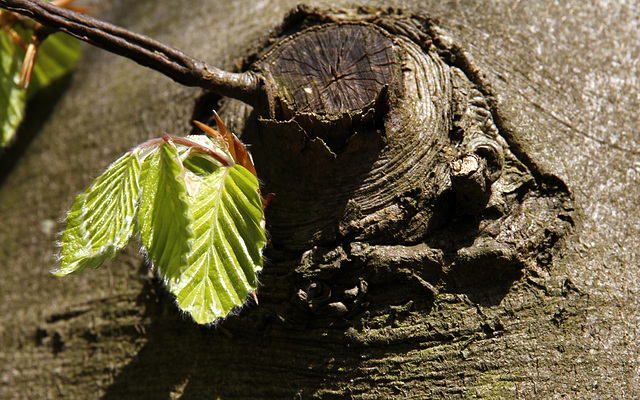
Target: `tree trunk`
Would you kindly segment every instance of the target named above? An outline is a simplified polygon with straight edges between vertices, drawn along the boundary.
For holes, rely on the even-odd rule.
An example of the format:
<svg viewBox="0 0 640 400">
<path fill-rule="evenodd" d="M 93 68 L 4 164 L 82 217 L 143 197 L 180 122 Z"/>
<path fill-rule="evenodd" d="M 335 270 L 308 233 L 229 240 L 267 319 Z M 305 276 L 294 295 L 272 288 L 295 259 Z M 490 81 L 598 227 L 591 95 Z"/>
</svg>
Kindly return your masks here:
<svg viewBox="0 0 640 400">
<path fill-rule="evenodd" d="M 2 157 L 0 295 L 7 311 L 0 318 L 0 397 L 5 398 L 396 398 L 518 397 L 631 398 L 640 395 L 636 338 L 639 315 L 635 303 L 640 227 L 635 211 L 639 205 L 638 86 L 636 4 L 585 5 L 577 1 L 503 4 L 492 0 L 481 5 L 400 0 L 390 4 L 435 18 L 433 43 L 409 47 L 403 58 L 402 86 L 372 97 L 389 105 L 384 117 L 351 137 L 321 137 L 307 121 L 285 123 L 282 113 L 255 118 L 256 110 L 179 85 L 132 62 L 87 46 L 75 74 L 32 102 L 18 141 Z M 125 150 L 165 132 L 179 136 L 192 130 L 191 120 L 208 113 L 213 105 L 250 145 L 266 190 L 277 194 L 266 215 L 272 242 L 265 252 L 258 307 L 248 305 L 214 327 L 200 327 L 181 315 L 133 245 L 99 270 L 61 279 L 47 273 L 57 268 L 55 241 L 75 195 Z M 296 3 L 239 1 L 210 4 L 194 0 L 175 6 L 175 2 L 90 2 L 96 16 L 153 37 L 229 71 L 239 59 L 258 50 L 266 35 Z M 484 176 L 494 192 L 479 205 L 462 197 L 468 187 L 472 201 L 487 191 L 470 186 L 461 170 L 477 161 L 489 171 Z M 478 139 L 504 151 L 500 177 L 491 175 L 491 162 L 473 144 Z M 420 109 L 416 98 L 445 99 L 431 109 Z M 487 109 L 492 123 L 480 127 L 474 117 Z M 345 1 L 311 3 L 321 8 L 347 6 Z M 430 131 L 428 145 L 415 139 Z M 447 73 L 430 75 L 431 69 Z"/>
</svg>

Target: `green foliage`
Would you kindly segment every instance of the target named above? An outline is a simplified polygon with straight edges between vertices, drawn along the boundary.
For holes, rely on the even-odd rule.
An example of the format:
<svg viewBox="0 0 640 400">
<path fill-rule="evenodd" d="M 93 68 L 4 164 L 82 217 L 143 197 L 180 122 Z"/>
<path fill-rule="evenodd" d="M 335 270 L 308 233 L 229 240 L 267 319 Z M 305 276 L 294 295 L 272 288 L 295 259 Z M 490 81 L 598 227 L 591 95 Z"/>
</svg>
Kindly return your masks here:
<svg viewBox="0 0 640 400">
<path fill-rule="evenodd" d="M 136 151 L 123 156 L 111 165 L 101 176 L 96 179 L 86 191 L 77 197 L 67 217 L 67 226 L 62 239 L 63 244 L 61 257 L 62 263 L 61 267 L 55 274 L 59 276 L 79 273 L 88 268 L 98 268 L 105 260 L 114 258 L 129 242 L 134 232 L 135 220 L 137 213 L 140 194 L 139 176 L 141 168 Z"/>
<path fill-rule="evenodd" d="M 189 250 L 191 234 L 191 221 L 189 205 L 187 199 L 187 190 L 183 177 L 183 168 L 176 148 L 168 143 L 164 142 L 145 160 L 141 179 L 143 186 L 139 215 L 140 232 L 143 244 L 161 274 L 169 278 L 177 278 L 186 267 L 186 256 Z"/>
<path fill-rule="evenodd" d="M 39 48 L 28 92 L 29 97 L 33 96 L 39 89 L 50 84 L 53 81 L 61 77 L 70 72 L 80 57 L 81 51 L 80 41 L 68 35 L 61 33 L 56 33 L 51 35 L 43 41 Z"/>
<path fill-rule="evenodd" d="M 82 272 L 85 268 L 97 268 L 107 259 L 113 258 L 131 239 L 134 234 L 139 233 L 148 255 L 170 291 L 176 296 L 179 306 L 191 315 L 196 322 L 206 324 L 226 315 L 234 306 L 242 304 L 248 292 L 257 286 L 255 273 L 262 267 L 261 249 L 267 241 L 261 225 L 263 214 L 257 178 L 243 166 L 236 164 L 222 141 L 202 136 L 190 136 L 186 138 L 165 137 L 145 143 L 116 161 L 78 197 L 68 215 L 67 227 L 62 239 L 61 267 L 55 274 L 60 276 Z"/>
<path fill-rule="evenodd" d="M 78 40 L 60 33 L 53 34 L 46 39 L 39 48 L 29 88 L 26 92 L 19 84 L 22 65 L 26 51 L 16 44 L 7 31 L 0 30 L 0 147 L 6 146 L 14 136 L 23 118 L 27 99 L 33 96 L 37 91 L 70 71 L 80 56 L 80 44 Z M 31 35 L 31 30 L 16 27 L 16 31 L 26 41 Z"/>
<path fill-rule="evenodd" d="M 246 169 L 238 165 L 227 168 L 220 168 L 202 180 L 196 196 L 192 197 L 190 202 L 193 213 L 194 238 L 188 260 L 188 269 L 182 274 L 189 279 L 176 279 L 169 282 L 170 289 L 177 297 L 180 307 L 191 314 L 197 322 L 204 323 L 224 314 L 235 305 L 242 303 L 248 291 L 256 288 L 255 268 L 262 265 L 260 250 L 265 241 L 264 231 L 260 226 L 263 212 L 260 199 L 256 195 L 256 178 Z M 260 247 L 247 245 L 251 243 L 261 243 Z"/>
<path fill-rule="evenodd" d="M 24 107 L 26 97 L 26 93 L 19 85 L 19 79 L 24 53 L 13 42 L 8 33 L 0 30 L 0 126 L 1 130 L 0 135 L 0 147 L 5 146 L 13 137 L 23 117 Z"/>
</svg>

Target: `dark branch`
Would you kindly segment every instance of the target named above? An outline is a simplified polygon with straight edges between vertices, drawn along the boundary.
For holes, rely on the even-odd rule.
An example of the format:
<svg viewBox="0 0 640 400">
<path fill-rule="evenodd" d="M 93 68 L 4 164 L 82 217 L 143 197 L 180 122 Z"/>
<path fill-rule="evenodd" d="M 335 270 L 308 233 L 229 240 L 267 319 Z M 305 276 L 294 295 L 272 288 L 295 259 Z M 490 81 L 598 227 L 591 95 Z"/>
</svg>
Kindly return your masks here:
<svg viewBox="0 0 640 400">
<path fill-rule="evenodd" d="M 153 69 L 184 85 L 201 87 L 225 96 L 235 98 L 255 106 L 263 99 L 261 79 L 253 72 L 231 73 L 207 65 L 203 61 L 195 59 L 178 50 L 150 38 L 88 16 L 37 0 L 0 0 L 0 7 L 31 18 L 41 24 L 69 34 L 86 42 L 135 61 L 140 64 Z"/>
</svg>

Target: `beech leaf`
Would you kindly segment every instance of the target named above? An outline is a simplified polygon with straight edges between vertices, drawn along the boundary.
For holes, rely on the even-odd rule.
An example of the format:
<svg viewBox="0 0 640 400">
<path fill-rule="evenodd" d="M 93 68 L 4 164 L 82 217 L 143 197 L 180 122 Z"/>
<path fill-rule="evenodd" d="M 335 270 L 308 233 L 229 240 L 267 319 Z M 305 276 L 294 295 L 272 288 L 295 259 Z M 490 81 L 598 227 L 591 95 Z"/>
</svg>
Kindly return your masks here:
<svg viewBox="0 0 640 400">
<path fill-rule="evenodd" d="M 112 258 L 130 241 L 132 234 L 139 233 L 146 252 L 169 289 L 176 297 L 179 307 L 190 314 L 197 323 L 206 324 L 225 316 L 236 306 L 241 305 L 249 292 L 257 287 L 256 273 L 263 265 L 261 250 L 267 241 L 262 225 L 264 215 L 257 177 L 243 165 L 235 163 L 226 143 L 222 139 L 203 136 L 171 137 L 164 135 L 162 139 L 156 139 L 146 142 L 118 160 L 83 193 L 76 200 L 69 214 L 67 227 L 63 236 L 62 265 L 57 275 L 77 274 L 87 268 L 97 268 L 108 258 Z"/>
<path fill-rule="evenodd" d="M 134 232 L 135 218 L 137 211 L 140 188 L 139 186 L 140 164 L 136 151 L 123 156 L 111 165 L 102 175 L 95 179 L 89 188 L 76 198 L 72 207 L 67 216 L 67 226 L 62 239 L 61 268 L 54 273 L 59 276 L 79 273 L 88 268 L 97 268 L 107 259 L 112 259 L 128 244 Z"/>
<path fill-rule="evenodd" d="M 141 181 L 142 191 L 140 208 L 138 217 L 142 242 L 155 266 L 162 275 L 168 278 L 176 278 L 186 266 L 186 256 L 189 251 L 191 234 L 191 220 L 189 206 L 187 199 L 187 190 L 183 176 L 183 169 L 177 149 L 171 143 L 163 142 L 155 151 L 148 156 L 143 164 Z"/>
<path fill-rule="evenodd" d="M 49 36 L 40 46 L 34 67 L 31 83 L 27 92 L 19 85 L 20 75 L 25 54 L 24 50 L 14 42 L 8 32 L 0 29 L 0 147 L 6 146 L 13 138 L 24 116 L 24 110 L 27 99 L 33 97 L 39 89 L 49 84 L 53 81 L 70 72 L 80 56 L 80 44 L 78 40 L 62 33 L 56 33 Z M 16 30 L 26 40 L 31 34 L 31 29 L 22 29 L 16 26 Z"/>
<path fill-rule="evenodd" d="M 230 167 L 220 167 L 201 181 L 197 195 L 190 200 L 194 223 L 194 237 L 191 251 L 188 258 L 188 269 L 177 279 L 169 281 L 170 291 L 176 295 L 180 308 L 190 313 L 197 323 L 209 323 L 220 317 L 227 315 L 234 306 L 242 304 L 249 291 L 257 287 L 255 272 L 262 268 L 262 257 L 260 251 L 266 242 L 265 234 L 260 224 L 264 215 L 258 190 L 258 182 L 254 175 L 245 168 L 237 164 Z"/>
<path fill-rule="evenodd" d="M 18 85 L 24 51 L 14 44 L 8 33 L 0 30 L 0 140 L 0 147 L 7 145 L 13 137 L 23 117 L 25 101 L 26 101 L 26 92 Z"/>
<path fill-rule="evenodd" d="M 67 74 L 71 71 L 81 54 L 80 40 L 63 33 L 59 32 L 51 35 L 46 38 L 39 47 L 28 92 L 30 97 L 40 88 L 48 85 L 53 81 Z"/>
</svg>

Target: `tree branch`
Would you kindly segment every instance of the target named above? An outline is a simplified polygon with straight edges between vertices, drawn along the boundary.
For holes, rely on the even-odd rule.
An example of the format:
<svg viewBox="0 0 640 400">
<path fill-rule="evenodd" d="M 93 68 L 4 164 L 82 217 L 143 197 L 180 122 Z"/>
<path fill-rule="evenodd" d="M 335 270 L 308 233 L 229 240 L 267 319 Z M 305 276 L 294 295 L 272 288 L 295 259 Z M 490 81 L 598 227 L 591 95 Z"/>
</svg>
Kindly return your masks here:
<svg viewBox="0 0 640 400">
<path fill-rule="evenodd" d="M 262 81 L 259 76 L 252 72 L 238 73 L 231 73 L 208 65 L 202 61 L 191 57 L 180 51 L 148 37 L 76 12 L 37 0 L 0 0 L 0 7 L 28 17 L 44 25 L 66 33 L 91 44 L 127 58 L 161 73 L 186 86 L 197 86 L 256 106 L 264 99 Z"/>
</svg>

